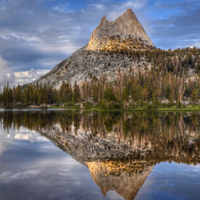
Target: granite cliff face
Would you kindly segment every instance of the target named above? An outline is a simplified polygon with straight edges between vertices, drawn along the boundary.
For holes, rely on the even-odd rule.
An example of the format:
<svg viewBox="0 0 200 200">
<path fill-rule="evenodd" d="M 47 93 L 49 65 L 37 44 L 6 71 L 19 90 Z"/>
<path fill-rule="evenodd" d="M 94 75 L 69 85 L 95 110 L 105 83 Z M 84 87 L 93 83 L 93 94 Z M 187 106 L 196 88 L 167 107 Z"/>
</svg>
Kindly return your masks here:
<svg viewBox="0 0 200 200">
<path fill-rule="evenodd" d="M 80 85 L 86 80 L 89 82 L 95 77 L 99 80 L 104 76 L 107 82 L 113 82 L 118 75 L 119 70 L 127 74 L 132 74 L 140 68 L 143 71 L 145 67 L 151 68 L 152 62 L 146 62 L 142 59 L 136 61 L 126 55 L 119 54 L 119 55 L 115 54 L 111 54 L 107 52 L 90 51 L 86 51 L 86 46 L 81 49 L 77 51 L 68 58 L 59 64 L 49 72 L 34 82 L 34 84 L 38 83 L 39 84 L 50 84 L 55 88 L 59 89 L 63 81 L 68 81 L 73 85 L 75 81 Z"/>
<path fill-rule="evenodd" d="M 124 14 L 113 22 L 107 21 L 105 15 L 102 19 L 100 25 L 96 28 L 92 34 L 89 44 L 80 49 L 74 53 L 68 58 L 64 60 L 56 66 L 50 71 L 46 74 L 38 79 L 33 84 L 51 85 L 55 88 L 59 89 L 63 81 L 69 82 L 73 85 L 76 81 L 80 86 L 86 79 L 89 83 L 94 77 L 98 80 L 102 78 L 102 76 L 106 77 L 106 81 L 111 83 L 116 79 L 119 70 L 126 74 L 132 74 L 140 68 L 142 70 L 146 67 L 150 69 L 152 64 L 150 61 L 145 60 L 145 58 L 141 58 L 136 60 L 123 53 L 127 51 L 134 52 L 138 50 L 142 51 L 146 50 L 150 50 L 154 49 L 154 45 L 149 38 L 135 15 L 132 10 L 128 9 Z"/>
<path fill-rule="evenodd" d="M 147 35 L 144 29 L 131 9 L 128 9 L 124 14 L 114 21 L 109 22 L 111 21 L 106 20 L 106 16 L 103 17 L 101 21 L 99 26 L 95 29 L 91 36 L 90 42 L 89 43 L 87 47 L 87 50 L 103 50 L 106 46 L 110 45 L 111 39 L 114 39 L 119 40 L 119 45 L 124 40 L 128 41 L 127 42 L 131 39 L 135 41 L 139 41 L 143 43 L 146 47 L 146 45 L 154 47 L 154 45 L 150 39 Z"/>
</svg>

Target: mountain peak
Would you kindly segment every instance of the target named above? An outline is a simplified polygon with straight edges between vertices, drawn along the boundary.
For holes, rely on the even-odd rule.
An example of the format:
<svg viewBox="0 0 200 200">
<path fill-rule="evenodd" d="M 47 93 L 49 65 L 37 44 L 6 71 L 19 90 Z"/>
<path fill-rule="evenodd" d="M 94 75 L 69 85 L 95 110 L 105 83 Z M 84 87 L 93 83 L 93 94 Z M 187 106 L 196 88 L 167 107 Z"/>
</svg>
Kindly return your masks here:
<svg viewBox="0 0 200 200">
<path fill-rule="evenodd" d="M 105 20 L 106 22 L 106 16 L 105 14 L 102 18 L 100 23 L 104 22 Z"/>
<path fill-rule="evenodd" d="M 136 17 L 133 11 L 131 10 L 133 9 L 127 9 L 126 12 L 121 16 L 125 16 L 123 15 L 128 16 L 135 16 Z"/>
<path fill-rule="evenodd" d="M 87 47 L 87 50 L 104 50 L 108 48 L 111 43 L 115 40 L 115 45 L 119 45 L 123 42 L 131 39 L 135 42 L 139 41 L 145 46 L 154 47 L 154 45 L 150 39 L 147 35 L 144 29 L 138 20 L 132 9 L 127 9 L 127 11 L 121 16 L 114 21 L 109 21 L 107 20 L 105 14 L 103 17 L 99 25 L 93 32 L 91 36 L 90 41 Z"/>
</svg>

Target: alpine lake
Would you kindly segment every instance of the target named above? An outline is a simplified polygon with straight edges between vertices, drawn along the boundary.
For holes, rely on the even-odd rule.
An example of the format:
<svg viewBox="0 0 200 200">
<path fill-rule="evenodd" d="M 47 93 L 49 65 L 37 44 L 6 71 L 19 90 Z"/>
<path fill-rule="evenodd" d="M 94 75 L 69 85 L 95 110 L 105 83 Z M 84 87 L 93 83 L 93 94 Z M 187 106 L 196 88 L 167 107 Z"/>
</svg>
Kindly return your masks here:
<svg viewBox="0 0 200 200">
<path fill-rule="evenodd" d="M 200 200 L 200 112 L 149 112 L 145 111 L 129 112 L 86 111 L 54 110 L 48 109 L 40 110 L 10 110 L 0 109 L 0 200 L 124 200 L 179 200 Z"/>
</svg>

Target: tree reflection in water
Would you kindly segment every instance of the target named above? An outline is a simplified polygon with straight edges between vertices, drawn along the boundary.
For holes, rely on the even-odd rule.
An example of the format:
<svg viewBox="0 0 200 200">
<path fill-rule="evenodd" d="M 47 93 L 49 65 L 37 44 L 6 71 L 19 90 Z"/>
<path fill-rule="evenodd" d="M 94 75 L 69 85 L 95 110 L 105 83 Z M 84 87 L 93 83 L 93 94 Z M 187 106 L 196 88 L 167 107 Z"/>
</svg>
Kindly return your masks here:
<svg viewBox="0 0 200 200">
<path fill-rule="evenodd" d="M 97 112 L 61 111 L 57 112 L 48 110 L 40 112 L 33 111 L 29 112 L 0 112 L 1 123 L 9 135 L 9 129 L 24 127 L 38 132 L 54 143 L 55 145 L 69 154 L 75 159 L 89 168 L 92 177 L 94 181 L 101 189 L 104 195 L 110 190 L 114 190 L 126 199 L 134 199 L 149 174 L 156 164 L 165 161 L 189 164 L 195 164 L 199 163 L 200 145 L 199 141 L 200 137 L 199 124 L 200 126 L 200 115 L 197 113 L 171 112 L 167 113 L 161 112 L 136 112 L 132 113 L 110 112 Z"/>
</svg>

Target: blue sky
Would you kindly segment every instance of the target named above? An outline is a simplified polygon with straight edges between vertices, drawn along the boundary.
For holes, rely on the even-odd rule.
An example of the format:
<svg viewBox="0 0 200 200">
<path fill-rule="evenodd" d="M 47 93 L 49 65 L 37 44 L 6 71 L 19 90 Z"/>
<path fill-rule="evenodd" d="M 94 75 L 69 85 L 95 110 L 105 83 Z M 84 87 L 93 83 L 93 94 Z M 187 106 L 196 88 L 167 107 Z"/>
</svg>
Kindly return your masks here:
<svg viewBox="0 0 200 200">
<path fill-rule="evenodd" d="M 93 30 L 99 23 L 104 14 L 108 20 L 114 20 L 126 11 L 127 8 L 131 8 L 135 13 L 151 39 L 156 46 L 163 49 L 170 49 L 180 48 L 188 46 L 195 46 L 200 47 L 200 0 L 177 0 L 175 1 L 169 0 L 114 0 L 33 0 L 29 1 L 25 0 L 0 0 L 0 69 L 3 73 L 0 74 L 0 85 L 4 85 L 5 81 L 9 81 L 16 84 L 17 82 L 24 83 L 32 81 L 49 70 L 76 50 L 88 43 L 91 34 Z"/>
</svg>

